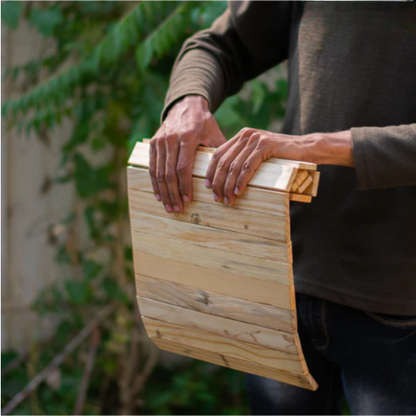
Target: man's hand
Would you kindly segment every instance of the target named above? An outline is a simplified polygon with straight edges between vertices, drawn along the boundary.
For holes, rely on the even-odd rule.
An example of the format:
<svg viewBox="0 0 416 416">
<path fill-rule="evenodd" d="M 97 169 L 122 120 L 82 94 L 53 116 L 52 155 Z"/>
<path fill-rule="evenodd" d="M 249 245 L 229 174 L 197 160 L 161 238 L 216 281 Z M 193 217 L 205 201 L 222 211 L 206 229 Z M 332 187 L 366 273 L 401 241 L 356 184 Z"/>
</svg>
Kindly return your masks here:
<svg viewBox="0 0 416 416">
<path fill-rule="evenodd" d="M 233 205 L 237 196 L 242 194 L 246 189 L 248 183 L 262 162 L 272 157 L 311 162 L 319 164 L 330 164 L 354 167 L 353 162 L 350 131 L 334 133 L 321 133 L 299 136 L 292 136 L 248 128 L 244 128 L 234 137 L 217 149 L 210 161 L 207 171 L 206 187 L 213 189 L 215 201 L 223 201 L 228 205 Z"/>
<path fill-rule="evenodd" d="M 218 147 L 227 141 L 219 128 L 215 119 L 209 110 L 207 101 L 202 96 L 187 96 L 172 107 L 162 125 L 150 142 L 150 159 L 149 170 L 156 199 L 163 202 L 165 208 L 168 213 L 183 211 L 184 202 L 192 201 L 192 168 L 197 147 L 201 144 L 210 147 Z"/>
</svg>

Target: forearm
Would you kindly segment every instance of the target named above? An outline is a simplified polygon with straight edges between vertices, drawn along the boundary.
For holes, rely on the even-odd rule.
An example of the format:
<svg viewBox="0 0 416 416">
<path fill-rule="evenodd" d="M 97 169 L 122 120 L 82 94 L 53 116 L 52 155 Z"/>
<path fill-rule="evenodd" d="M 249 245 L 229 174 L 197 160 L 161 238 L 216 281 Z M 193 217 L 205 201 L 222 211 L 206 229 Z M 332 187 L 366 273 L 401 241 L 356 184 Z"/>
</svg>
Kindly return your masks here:
<svg viewBox="0 0 416 416">
<path fill-rule="evenodd" d="M 350 167 L 354 167 L 354 161 L 352 149 L 352 142 L 351 131 L 346 131 L 331 133 L 316 133 L 305 136 L 301 136 L 300 140 L 303 142 L 304 152 L 304 160 L 312 162 L 321 165 L 334 165 Z"/>
</svg>

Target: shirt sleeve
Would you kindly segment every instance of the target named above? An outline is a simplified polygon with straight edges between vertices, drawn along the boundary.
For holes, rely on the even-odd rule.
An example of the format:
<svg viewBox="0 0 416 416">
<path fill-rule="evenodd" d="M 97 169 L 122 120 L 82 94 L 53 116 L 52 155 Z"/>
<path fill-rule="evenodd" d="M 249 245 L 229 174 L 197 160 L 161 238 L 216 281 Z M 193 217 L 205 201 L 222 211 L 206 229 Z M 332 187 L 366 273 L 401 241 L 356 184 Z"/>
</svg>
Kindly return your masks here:
<svg viewBox="0 0 416 416">
<path fill-rule="evenodd" d="M 382 127 L 364 127 L 351 129 L 352 137 L 353 154 L 359 185 L 361 189 L 371 189 L 404 186 L 416 186 L 416 124 Z"/>
<path fill-rule="evenodd" d="M 271 2 L 247 1 L 230 1 L 224 14 L 215 21 L 210 29 L 199 32 L 185 42 L 176 60 L 173 70 L 162 116 L 163 120 L 171 106 L 181 98 L 187 95 L 201 95 L 208 101 L 211 112 L 214 112 L 227 97 L 236 93 L 240 90 L 245 81 L 250 80 L 286 59 L 288 55 L 290 26 L 293 6 L 293 2 L 287 1 Z"/>
</svg>

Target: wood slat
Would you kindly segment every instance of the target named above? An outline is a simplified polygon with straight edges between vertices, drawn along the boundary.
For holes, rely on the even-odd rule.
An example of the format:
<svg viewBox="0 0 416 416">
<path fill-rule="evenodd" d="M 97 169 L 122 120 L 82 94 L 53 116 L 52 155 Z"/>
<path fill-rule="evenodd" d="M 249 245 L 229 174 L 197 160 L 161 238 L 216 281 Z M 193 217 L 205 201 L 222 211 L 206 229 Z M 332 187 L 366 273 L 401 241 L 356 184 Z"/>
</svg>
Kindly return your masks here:
<svg viewBox="0 0 416 416">
<path fill-rule="evenodd" d="M 228 338 L 284 352 L 288 354 L 293 354 L 297 356 L 299 352 L 293 335 L 283 332 L 242 322 L 200 312 L 137 296 L 141 314 L 146 317 L 200 331 L 214 334 Z"/>
<path fill-rule="evenodd" d="M 229 296 L 224 295 L 211 291 L 199 289 L 193 286 L 180 284 L 160 279 L 148 277 L 141 275 L 136 283 L 137 293 L 142 297 L 190 309 L 207 314 L 219 316 L 230 319 L 280 331 L 291 334 L 295 334 L 297 330 L 297 325 L 295 312 L 290 310 Z"/>
<path fill-rule="evenodd" d="M 284 217 L 289 215 L 289 198 L 286 192 L 271 191 L 250 187 L 248 187 L 244 194 L 237 197 L 234 207 L 248 211 L 252 211 L 257 212 Z M 127 168 L 128 176 L 128 182 L 129 188 L 154 194 L 148 170 L 134 167 Z M 220 202 L 215 202 L 213 198 L 213 193 L 211 189 L 206 189 L 204 179 L 193 177 L 193 199 L 197 201 L 224 205 Z"/>
<path fill-rule="evenodd" d="M 221 366 L 227 367 L 235 370 L 253 374 L 297 386 L 303 388 L 315 391 L 318 387 L 317 383 L 309 373 L 302 375 L 279 370 L 273 370 L 268 367 L 263 366 L 239 359 L 228 357 L 198 348 L 192 347 L 192 349 L 188 348 L 183 344 L 156 338 L 152 338 L 153 342 L 160 348 L 165 350 L 215 364 Z"/>
<path fill-rule="evenodd" d="M 178 241 L 192 244 L 207 248 L 218 249 L 227 252 L 274 261 L 282 262 L 288 264 L 292 263 L 291 243 L 282 243 L 277 241 L 230 231 L 215 229 L 208 227 L 203 227 L 194 224 L 163 217 L 135 212 L 131 217 L 131 224 L 132 230 L 145 234 L 160 238 L 168 238 L 172 241 Z"/>
<path fill-rule="evenodd" d="M 163 258 L 190 264 L 215 271 L 225 272 L 239 276 L 261 280 L 265 280 L 283 285 L 292 285 L 291 275 L 292 269 L 291 264 L 282 262 L 274 261 L 213 248 L 209 248 L 186 242 L 142 233 L 136 230 L 132 230 L 133 242 L 133 249 L 141 252 L 151 254 Z"/>
<path fill-rule="evenodd" d="M 194 347 L 214 352 L 218 354 L 248 361 L 275 369 L 288 371 L 297 374 L 306 374 L 308 371 L 303 356 L 290 354 L 278 350 L 274 350 L 260 346 L 239 341 L 214 334 L 184 327 L 179 325 L 171 324 L 145 317 L 143 317 L 143 322 L 150 338 L 162 339 L 183 344 L 190 348 Z"/>
<path fill-rule="evenodd" d="M 282 285 L 274 282 L 245 277 L 226 272 L 216 271 L 191 264 L 167 259 L 146 253 L 141 252 L 136 249 L 133 252 L 135 271 L 138 275 L 137 280 L 140 281 L 140 275 L 157 278 L 180 284 L 191 285 L 197 289 L 209 291 L 220 294 L 274 306 L 280 308 L 293 310 L 295 307 L 295 297 L 293 286 Z"/>
<path fill-rule="evenodd" d="M 311 171 L 315 171 L 317 169 L 317 165 L 313 163 L 301 161 L 297 161 L 277 158 L 271 158 L 266 161 L 269 163 L 285 164 L 292 165 L 299 169 L 303 169 Z M 197 150 L 206 152 L 211 153 L 213 153 L 218 149 L 216 148 L 202 146 L 198 146 Z M 142 139 L 142 143 L 146 144 L 150 144 L 150 139 Z"/>
<path fill-rule="evenodd" d="M 257 170 L 249 182 L 250 186 L 263 188 L 267 189 L 278 190 L 289 192 L 296 175 L 298 169 L 294 164 L 278 163 L 271 163 L 263 162 Z M 130 165 L 148 168 L 149 166 L 149 144 L 137 142 L 129 161 Z M 205 178 L 208 165 L 212 156 L 212 153 L 201 151 L 196 151 L 193 169 L 193 175 L 198 177 Z"/>
<path fill-rule="evenodd" d="M 299 170 L 293 183 L 291 189 L 292 192 L 296 192 L 296 191 L 299 187 L 308 177 L 308 171 L 304 170 Z"/>
<path fill-rule="evenodd" d="M 186 204 L 184 212 L 180 213 L 167 213 L 162 204 L 155 199 L 154 195 L 147 192 L 138 191 L 134 189 L 129 189 L 129 199 L 130 217 L 133 218 L 135 212 L 145 213 L 178 220 L 188 222 L 202 226 L 206 226 L 226 230 L 240 232 L 244 234 L 252 235 L 284 242 L 290 242 L 290 226 L 288 218 L 283 218 L 264 213 L 258 213 L 254 216 L 252 212 L 248 212 L 237 208 L 212 203 L 195 201 Z"/>
<path fill-rule="evenodd" d="M 312 197 L 308 195 L 302 195 L 294 193 L 291 193 L 290 196 L 290 201 L 306 203 L 310 203 L 312 199 Z"/>
</svg>

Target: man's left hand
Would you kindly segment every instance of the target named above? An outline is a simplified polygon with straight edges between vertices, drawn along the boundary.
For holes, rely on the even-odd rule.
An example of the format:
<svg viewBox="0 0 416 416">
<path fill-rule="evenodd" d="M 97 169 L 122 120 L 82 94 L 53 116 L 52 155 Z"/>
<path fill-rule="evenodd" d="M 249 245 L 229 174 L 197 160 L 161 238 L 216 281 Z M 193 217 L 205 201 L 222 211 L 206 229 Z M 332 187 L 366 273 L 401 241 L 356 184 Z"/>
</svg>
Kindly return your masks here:
<svg viewBox="0 0 416 416">
<path fill-rule="evenodd" d="M 273 157 L 284 159 L 313 162 L 319 164 L 330 164 L 354 167 L 351 143 L 351 135 L 350 131 L 334 133 L 317 133 L 308 135 L 296 136 L 281 134 L 249 128 L 244 128 L 235 136 L 216 150 L 212 157 L 207 170 L 206 186 L 213 189 L 214 201 L 222 201 L 227 205 L 233 205 L 237 196 L 242 194 L 246 189 L 248 183 L 262 162 Z"/>
</svg>

